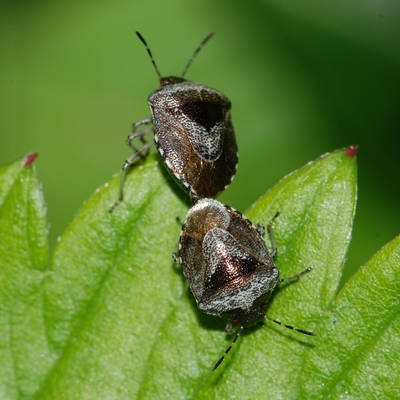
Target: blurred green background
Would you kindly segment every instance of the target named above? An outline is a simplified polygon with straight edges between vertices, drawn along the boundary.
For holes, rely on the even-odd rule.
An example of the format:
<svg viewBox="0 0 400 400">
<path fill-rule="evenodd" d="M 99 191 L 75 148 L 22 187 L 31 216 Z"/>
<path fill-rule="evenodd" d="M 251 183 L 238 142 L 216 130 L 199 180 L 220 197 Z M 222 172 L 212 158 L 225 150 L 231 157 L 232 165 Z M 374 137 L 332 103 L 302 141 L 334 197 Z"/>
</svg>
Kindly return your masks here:
<svg viewBox="0 0 400 400">
<path fill-rule="evenodd" d="M 243 211 L 263 193 L 285 175 L 326 152 L 352 144 L 358 144 L 359 198 L 354 230 L 344 280 L 384 244 L 400 233 L 400 171 L 399 164 L 400 98 L 400 6 L 397 0 L 375 1 L 327 1 L 313 0 L 283 1 L 152 0 L 88 1 L 1 1 L 0 22 L 0 102 L 0 164 L 7 163 L 31 151 L 39 152 L 40 156 L 36 163 L 45 194 L 52 247 L 83 202 L 119 169 L 130 152 L 124 143 L 131 123 L 151 115 L 145 99 L 158 85 L 157 77 L 144 48 L 135 35 L 135 30 L 140 31 L 149 43 L 162 75 L 180 75 L 193 51 L 211 30 L 216 34 L 200 53 L 186 75 L 187 79 L 213 87 L 223 92 L 233 102 L 232 114 L 240 152 L 239 170 L 233 183 L 220 200 Z"/>
</svg>

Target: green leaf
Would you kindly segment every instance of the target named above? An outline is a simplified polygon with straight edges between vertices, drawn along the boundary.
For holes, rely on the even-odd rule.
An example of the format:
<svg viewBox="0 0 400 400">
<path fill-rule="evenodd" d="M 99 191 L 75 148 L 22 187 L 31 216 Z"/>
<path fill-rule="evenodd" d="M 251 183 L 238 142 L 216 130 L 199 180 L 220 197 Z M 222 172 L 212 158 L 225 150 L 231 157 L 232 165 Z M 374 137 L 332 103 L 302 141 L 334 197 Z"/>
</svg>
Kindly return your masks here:
<svg viewBox="0 0 400 400">
<path fill-rule="evenodd" d="M 42 284 L 47 261 L 47 237 L 43 199 L 33 168 L 29 165 L 37 155 L 29 155 L 23 159 L 19 160 L 0 169 L 0 399 L 28 398 L 37 391 L 43 381 L 44 374 L 49 365 L 48 352 L 43 311 L 43 291 Z"/>
<path fill-rule="evenodd" d="M 119 176 L 114 177 L 85 204 L 65 232 L 52 257 L 50 271 L 46 271 L 47 248 L 43 200 L 32 168 L 27 167 L 29 157 L 0 170 L 0 211 L 1 315 L 2 327 L 1 331 L 0 398 L 68 399 L 131 398 L 241 398 L 336 398 L 350 392 L 352 397 L 371 397 L 379 390 L 382 397 L 395 397 L 399 374 L 398 359 L 399 338 L 397 314 L 399 307 L 399 239 L 388 245 L 347 284 L 336 300 L 335 297 L 350 239 L 356 199 L 356 170 L 353 150 L 349 148 L 334 152 L 320 158 L 286 177 L 260 199 L 246 214 L 252 221 L 266 224 L 277 210 L 281 213 L 273 226 L 279 252 L 276 262 L 282 277 L 292 276 L 311 265 L 312 271 L 296 282 L 281 285 L 272 296 L 267 314 L 287 324 L 315 332 L 317 337 L 307 337 L 267 321 L 265 326 L 246 329 L 219 369 L 212 373 L 210 369 L 233 339 L 224 334 L 224 320 L 199 312 L 178 266 L 173 263 L 171 256 L 179 237 L 180 226 L 175 217 L 184 218 L 188 208 L 185 197 L 151 156 L 142 166 L 135 167 L 128 176 L 125 188 L 125 201 L 111 214 L 107 212 L 118 192 Z"/>
<path fill-rule="evenodd" d="M 209 370 L 230 341 L 223 332 L 224 322 L 217 318 L 204 315 L 197 308 L 179 270 L 174 267 L 169 256 L 178 238 L 179 228 L 172 216 L 184 214 L 184 209 L 160 179 L 158 170 L 147 163 L 142 171 L 134 171 L 136 180 L 128 187 L 137 189 L 111 216 L 105 213 L 117 191 L 117 181 L 96 195 L 96 207 L 89 203 L 71 226 L 61 242 L 54 259 L 54 272 L 47 288 L 49 320 L 54 320 L 53 346 L 60 351 L 60 358 L 48 379 L 42 398 L 64 398 L 88 398 L 106 394 L 110 397 L 167 398 L 215 398 L 217 386 L 219 395 L 236 393 L 239 398 L 276 391 L 292 398 L 299 386 L 299 368 L 309 347 L 310 340 L 275 326 L 257 330 L 243 337 L 240 344 L 215 374 Z M 355 161 L 342 150 L 310 164 L 284 180 L 263 198 L 249 213 L 255 221 L 267 222 L 278 208 L 282 214 L 276 225 L 276 236 L 281 250 L 277 265 L 289 276 L 312 264 L 314 271 L 297 284 L 290 285 L 276 295 L 270 312 L 277 316 L 291 318 L 288 322 L 307 328 L 315 327 L 322 311 L 333 300 L 349 239 L 355 201 Z M 71 252 L 71 246 L 81 237 L 88 238 L 84 247 Z M 327 284 L 327 274 L 334 281 Z M 148 177 L 136 178 L 146 172 Z M 238 374 L 249 379 L 237 379 Z"/>
<path fill-rule="evenodd" d="M 400 369 L 399 365 L 400 353 L 400 236 L 383 248 L 351 278 L 339 294 L 331 308 L 324 316 L 319 328 L 320 335 L 315 341 L 313 349 L 309 352 L 304 372 L 310 378 L 302 384 L 302 392 L 304 397 L 311 391 L 318 393 L 318 398 L 334 399 L 339 398 L 353 398 L 364 399 L 368 398 L 391 399 L 400 398 Z"/>
<path fill-rule="evenodd" d="M 66 231 L 56 249 L 52 261 L 52 273 L 46 283 L 46 317 L 50 350 L 57 361 L 49 374 L 40 398 L 62 399 L 123 398 L 132 396 L 140 390 L 142 376 L 147 365 L 148 357 L 157 340 L 164 319 L 174 309 L 182 294 L 182 276 L 176 271 L 171 255 L 179 239 L 180 226 L 175 217 L 184 217 L 188 207 L 170 190 L 173 183 L 164 179 L 159 167 L 150 156 L 144 165 L 136 168 L 128 177 L 125 188 L 125 201 L 110 214 L 108 210 L 115 200 L 118 192 L 119 175 L 97 192 L 82 209 Z"/>
</svg>

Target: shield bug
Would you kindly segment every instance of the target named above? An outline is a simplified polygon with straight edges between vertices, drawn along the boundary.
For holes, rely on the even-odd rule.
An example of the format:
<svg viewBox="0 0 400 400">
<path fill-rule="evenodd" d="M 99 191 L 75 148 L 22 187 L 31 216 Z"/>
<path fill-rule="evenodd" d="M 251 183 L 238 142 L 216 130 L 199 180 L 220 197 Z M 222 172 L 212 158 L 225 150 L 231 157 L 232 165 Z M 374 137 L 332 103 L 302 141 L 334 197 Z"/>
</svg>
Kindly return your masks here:
<svg viewBox="0 0 400 400">
<path fill-rule="evenodd" d="M 162 77 L 157 67 L 151 52 L 146 42 L 140 33 L 136 32 L 139 38 L 145 46 L 159 78 L 160 86 L 149 95 L 148 102 L 152 117 L 136 122 L 132 127 L 132 133 L 128 137 L 126 142 L 135 151 L 123 164 L 119 198 L 119 203 L 123 198 L 123 184 L 127 168 L 133 164 L 139 157 L 144 157 L 153 143 L 153 141 L 145 142 L 145 136 L 154 133 L 154 140 L 157 149 L 167 169 L 178 183 L 187 191 L 194 202 L 199 198 L 214 198 L 230 184 L 236 172 L 238 161 L 237 146 L 231 118 L 231 102 L 221 92 L 206 86 L 185 80 L 184 77 L 194 58 L 207 41 L 211 38 L 212 34 L 208 35 L 196 50 L 186 66 L 181 77 Z M 138 138 L 141 142 L 141 146 L 138 150 L 131 143 Z"/>
<path fill-rule="evenodd" d="M 182 228 L 179 244 L 179 257 L 175 255 L 175 260 L 182 265 L 183 272 L 200 310 L 208 314 L 219 316 L 227 320 L 225 329 L 228 334 L 237 333 L 232 343 L 214 366 L 213 371 L 221 364 L 227 354 L 235 343 L 244 327 L 261 321 L 265 318 L 285 327 L 313 337 L 313 332 L 304 331 L 265 316 L 268 299 L 278 283 L 297 280 L 302 275 L 311 270 L 311 267 L 293 277 L 279 280 L 279 271 L 274 262 L 277 251 L 273 234 L 272 224 L 278 214 L 269 223 L 267 229 L 273 248 L 271 254 L 268 250 L 262 236 L 264 229 L 262 225 L 256 227 L 238 211 L 213 199 L 200 199 L 189 211 Z"/>
</svg>

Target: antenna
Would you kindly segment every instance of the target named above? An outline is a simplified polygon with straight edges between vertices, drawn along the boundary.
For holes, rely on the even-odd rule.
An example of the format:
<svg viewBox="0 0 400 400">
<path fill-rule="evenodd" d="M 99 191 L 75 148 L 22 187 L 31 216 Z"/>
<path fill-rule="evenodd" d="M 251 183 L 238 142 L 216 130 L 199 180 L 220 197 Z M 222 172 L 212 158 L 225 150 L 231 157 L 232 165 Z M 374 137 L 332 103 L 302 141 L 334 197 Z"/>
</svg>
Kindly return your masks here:
<svg viewBox="0 0 400 400">
<path fill-rule="evenodd" d="M 138 37 L 145 46 L 150 57 L 152 63 L 157 73 L 160 80 L 162 79 L 161 75 L 156 65 L 155 61 L 153 57 L 150 49 L 145 40 L 142 36 L 137 30 L 136 33 Z"/>
<path fill-rule="evenodd" d="M 212 31 L 211 33 L 206 36 L 201 43 L 198 48 L 197 48 L 188 62 L 181 76 L 183 79 L 189 67 L 192 63 L 194 59 L 197 55 L 201 49 L 206 43 L 214 34 Z"/>
<path fill-rule="evenodd" d="M 220 358 L 214 365 L 211 371 L 215 371 L 222 363 L 227 355 L 231 350 L 232 348 L 236 343 L 244 327 L 242 326 L 241 325 L 229 347 L 226 349 L 224 353 Z M 292 330 L 304 335 L 311 336 L 315 336 L 315 333 L 301 329 L 295 327 L 290 325 L 287 325 L 277 320 L 273 319 L 268 316 L 265 316 L 265 318 L 281 326 L 290 330 Z"/>
<path fill-rule="evenodd" d="M 181 76 L 183 79 L 189 67 L 192 63 L 194 59 L 197 55 L 201 49 L 206 43 L 214 34 L 212 31 L 211 33 L 206 36 L 198 47 L 195 51 L 192 56 L 189 60 Z M 144 45 L 145 46 L 150 57 L 152 63 L 157 73 L 160 80 L 160 81 L 163 79 L 160 73 L 153 57 L 150 49 L 142 35 L 137 31 L 136 32 L 136 33 L 138 37 Z"/>
<path fill-rule="evenodd" d="M 230 351 L 235 344 L 241 333 L 244 327 L 242 325 L 239 330 L 236 334 L 233 340 L 230 345 L 225 351 L 224 353 L 220 358 L 214 365 L 211 371 L 212 372 L 216 370 L 224 360 L 226 356 Z"/>
</svg>

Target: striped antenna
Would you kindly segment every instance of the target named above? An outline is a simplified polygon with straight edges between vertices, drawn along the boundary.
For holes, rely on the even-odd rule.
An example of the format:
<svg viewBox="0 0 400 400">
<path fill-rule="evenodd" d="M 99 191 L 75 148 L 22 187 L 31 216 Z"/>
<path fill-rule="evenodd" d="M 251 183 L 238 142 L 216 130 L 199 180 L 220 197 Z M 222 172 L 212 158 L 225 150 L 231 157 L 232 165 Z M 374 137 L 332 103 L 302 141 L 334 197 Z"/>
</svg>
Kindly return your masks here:
<svg viewBox="0 0 400 400">
<path fill-rule="evenodd" d="M 236 343 L 244 327 L 242 325 L 239 330 L 236 334 L 235 337 L 228 348 L 226 349 L 224 353 L 220 358 L 214 365 L 211 371 L 215 371 L 222 363 L 227 355 L 231 350 Z M 277 320 L 275 320 L 267 316 L 265 316 L 265 318 L 281 326 L 286 328 L 297 332 L 304 335 L 311 336 L 315 336 L 315 333 L 294 327 L 290 325 L 285 324 Z"/>
<path fill-rule="evenodd" d="M 309 336 L 315 336 L 315 333 L 294 327 L 295 326 L 285 324 L 277 320 L 273 319 L 266 315 L 265 314 L 264 318 L 273 322 L 287 329 L 292 330 L 304 335 Z M 212 369 L 214 371 L 221 365 L 227 355 L 235 344 L 239 337 L 244 327 L 241 325 L 235 337 L 220 359 L 216 362 Z M 310 267 L 293 276 L 279 280 L 280 283 L 287 282 L 291 282 L 299 280 L 301 277 L 313 269 Z M 279 213 L 276 213 L 272 220 L 270 222 L 268 226 L 268 230 L 270 237 L 271 241 L 274 242 L 273 236 L 271 235 L 272 231 L 271 227 L 274 219 L 278 217 Z"/>
<path fill-rule="evenodd" d="M 194 59 L 197 55 L 201 49 L 206 43 L 214 34 L 212 31 L 210 34 L 208 34 L 195 51 L 190 59 L 187 64 L 181 76 L 183 79 L 189 67 L 192 63 Z"/>
<path fill-rule="evenodd" d="M 244 327 L 242 325 L 228 348 L 226 349 L 224 353 L 220 358 L 214 365 L 211 371 L 213 371 L 212 372 L 216 370 L 224 360 L 226 356 L 230 351 L 235 344 L 241 333 Z"/>
<path fill-rule="evenodd" d="M 150 49 L 142 35 L 137 31 L 136 32 L 136 33 L 138 37 L 145 46 L 150 57 L 152 63 L 157 73 L 160 80 L 162 79 L 161 75 L 156 65 L 155 61 L 153 57 Z"/>
<path fill-rule="evenodd" d="M 290 325 L 287 325 L 277 320 L 271 318 L 267 316 L 265 316 L 265 318 L 277 324 L 290 330 L 291 330 L 295 331 L 304 335 L 311 336 L 315 336 L 315 333 L 301 329 L 295 327 Z"/>
</svg>

